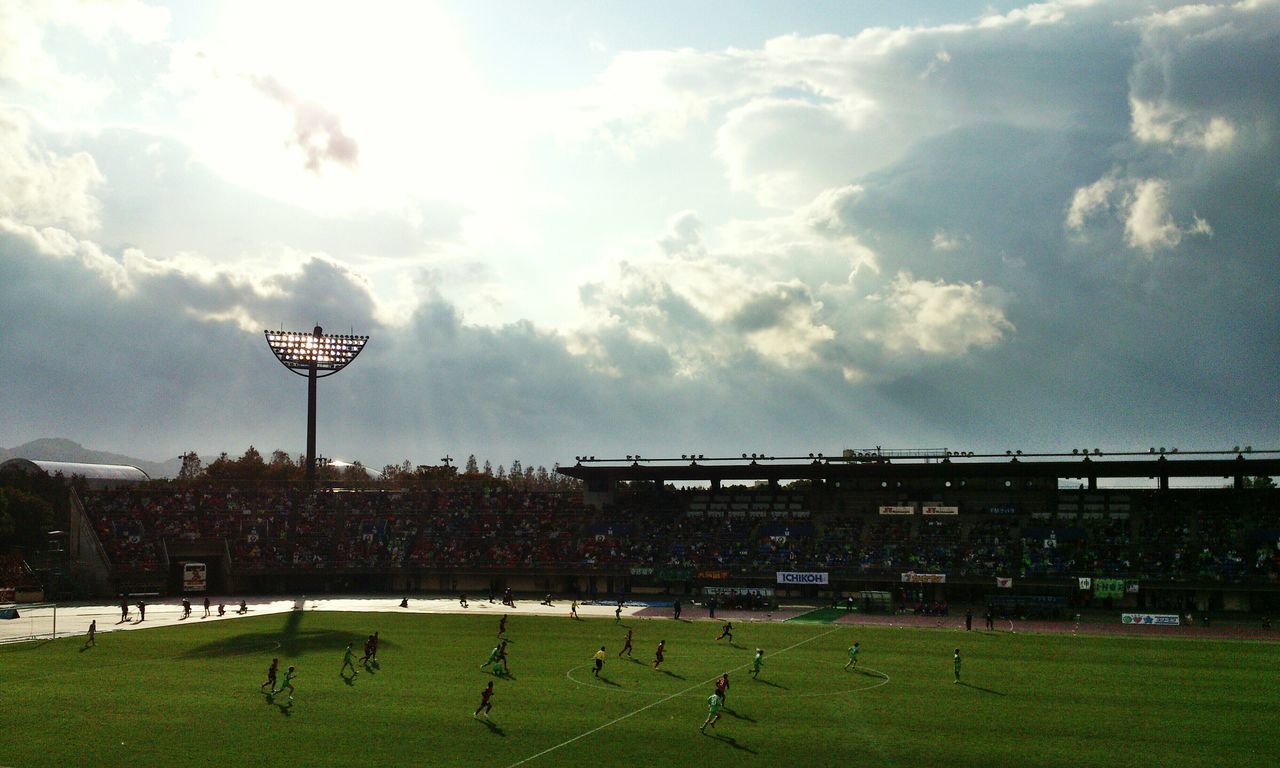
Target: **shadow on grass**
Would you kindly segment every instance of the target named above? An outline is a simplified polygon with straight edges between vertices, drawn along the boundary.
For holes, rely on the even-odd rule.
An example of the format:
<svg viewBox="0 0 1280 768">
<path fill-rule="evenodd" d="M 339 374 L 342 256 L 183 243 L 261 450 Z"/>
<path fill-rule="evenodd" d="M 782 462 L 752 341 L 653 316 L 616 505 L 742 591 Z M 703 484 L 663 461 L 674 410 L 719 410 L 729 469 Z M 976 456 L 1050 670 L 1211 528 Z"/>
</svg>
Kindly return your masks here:
<svg viewBox="0 0 1280 768">
<path fill-rule="evenodd" d="M 755 719 L 746 714 L 741 714 L 734 710 L 725 707 L 724 712 L 735 719 L 753 723 L 757 722 Z"/>
<path fill-rule="evenodd" d="M 620 687 L 619 683 L 613 681 L 606 677 L 600 676 L 596 678 L 602 682 L 610 686 L 616 687 Z"/>
<path fill-rule="evenodd" d="M 753 678 L 754 682 L 781 690 L 790 690 L 787 686 L 772 682 L 768 680 L 759 678 Z"/>
<path fill-rule="evenodd" d="M 965 682 L 960 682 L 959 685 L 965 687 L 978 691 L 999 696 L 1006 696 L 1006 693 L 978 686 Z"/>
<path fill-rule="evenodd" d="M 340 671 L 340 676 L 343 680 L 348 686 L 354 687 L 355 674 L 349 676 L 341 672 Z"/>
<path fill-rule="evenodd" d="M 498 725 L 487 718 L 474 718 L 476 719 L 487 727 L 491 734 L 504 737 L 506 736 L 505 731 Z"/>
<path fill-rule="evenodd" d="M 710 738 L 729 745 L 738 750 L 742 750 L 751 754 L 756 754 L 755 750 L 743 744 L 738 743 L 734 737 L 712 733 Z"/>
<path fill-rule="evenodd" d="M 339 657 L 343 648 L 349 643 L 361 643 L 365 636 L 355 633 L 331 630 L 315 630 L 311 631 L 296 631 L 291 634 L 270 631 L 243 633 L 223 638 L 191 648 L 182 654 L 181 658 L 196 658 L 208 656 L 232 656 L 256 652 L 273 653 L 277 651 L 283 655 L 292 656 L 304 652 L 320 650 L 331 650 Z"/>
<path fill-rule="evenodd" d="M 657 670 L 661 673 L 669 676 L 676 679 L 682 680 L 686 680 L 687 678 L 683 676 L 674 673 L 668 670 L 663 669 L 661 670 Z"/>
</svg>

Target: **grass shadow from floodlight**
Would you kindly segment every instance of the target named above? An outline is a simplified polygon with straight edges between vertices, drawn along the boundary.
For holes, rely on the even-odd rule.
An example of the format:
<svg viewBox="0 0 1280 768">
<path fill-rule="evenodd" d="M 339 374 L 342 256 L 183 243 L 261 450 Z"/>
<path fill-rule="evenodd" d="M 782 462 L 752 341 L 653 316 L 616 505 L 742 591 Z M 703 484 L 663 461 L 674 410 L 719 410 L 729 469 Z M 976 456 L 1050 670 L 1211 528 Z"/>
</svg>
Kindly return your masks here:
<svg viewBox="0 0 1280 768">
<path fill-rule="evenodd" d="M 729 745 L 738 750 L 742 750 L 751 754 L 757 754 L 755 750 L 743 744 L 738 743 L 734 737 L 721 735 L 722 734 L 714 733 L 710 737 L 713 739 Z"/>
<path fill-rule="evenodd" d="M 974 685 L 967 682 L 959 682 L 958 685 L 978 691 L 999 696 L 1006 696 L 1006 693 L 995 690 Z"/>
<path fill-rule="evenodd" d="M 767 686 L 782 690 L 791 690 L 786 686 L 764 679 L 757 678 L 753 678 L 753 681 Z"/>
</svg>

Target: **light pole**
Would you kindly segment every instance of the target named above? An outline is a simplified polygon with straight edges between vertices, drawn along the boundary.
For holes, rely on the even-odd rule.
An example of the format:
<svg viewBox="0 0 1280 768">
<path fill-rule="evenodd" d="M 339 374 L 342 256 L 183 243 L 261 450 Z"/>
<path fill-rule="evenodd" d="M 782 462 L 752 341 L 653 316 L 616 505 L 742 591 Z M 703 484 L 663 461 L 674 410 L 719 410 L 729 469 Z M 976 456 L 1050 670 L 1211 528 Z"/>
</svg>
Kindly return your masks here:
<svg viewBox="0 0 1280 768">
<path fill-rule="evenodd" d="M 308 379 L 308 414 L 307 418 L 306 483 L 308 488 L 313 487 L 315 478 L 316 450 L 316 425 L 317 379 L 333 375 L 348 365 L 363 349 L 369 337 L 350 335 L 325 335 L 318 324 L 311 333 L 276 331 L 264 331 L 267 342 L 272 351 L 282 364 L 291 371 Z"/>
</svg>

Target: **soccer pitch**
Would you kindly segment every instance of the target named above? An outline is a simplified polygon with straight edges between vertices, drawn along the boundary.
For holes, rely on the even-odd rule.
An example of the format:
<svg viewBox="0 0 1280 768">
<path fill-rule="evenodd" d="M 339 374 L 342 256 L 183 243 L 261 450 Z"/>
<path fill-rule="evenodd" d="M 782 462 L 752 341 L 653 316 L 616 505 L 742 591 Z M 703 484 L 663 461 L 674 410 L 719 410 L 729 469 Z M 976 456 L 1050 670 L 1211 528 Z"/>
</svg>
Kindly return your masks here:
<svg viewBox="0 0 1280 768">
<path fill-rule="evenodd" d="M 1266 642 L 1042 635 L 771 622 L 741 623 L 734 628 L 734 644 L 718 640 L 720 622 L 627 618 L 529 617 L 514 609 L 507 624 L 511 677 L 496 677 L 480 667 L 496 643 L 497 617 L 483 616 L 298 611 L 190 626 L 100 634 L 90 649 L 81 637 L 0 647 L 3 713 L 0 766 L 245 766 L 269 764 L 320 766 L 625 766 L 639 768 L 725 763 L 737 766 L 1184 766 L 1274 766 L 1280 754 L 1280 645 Z M 259 688 L 273 655 L 298 668 L 295 699 L 269 698 Z M 364 638 L 379 631 L 378 665 L 348 681 L 339 675 L 345 644 L 353 642 L 358 658 Z M 727 670 L 732 678 L 726 706 L 717 725 L 700 734 L 714 678 Z M 488 681 L 496 683 L 490 722 L 471 716 Z M 633 660 L 617 658 L 627 626 L 635 630 Z M 758 681 L 748 674 L 756 646 L 765 648 L 764 666 Z M 592 656 L 604 644 L 608 656 L 599 680 L 592 675 Z M 964 658 L 960 685 L 953 682 L 952 652 L 958 645 Z M 854 640 L 863 648 L 856 670 L 843 670 Z M 666 639 L 666 662 L 652 669 L 654 647 Z"/>
</svg>

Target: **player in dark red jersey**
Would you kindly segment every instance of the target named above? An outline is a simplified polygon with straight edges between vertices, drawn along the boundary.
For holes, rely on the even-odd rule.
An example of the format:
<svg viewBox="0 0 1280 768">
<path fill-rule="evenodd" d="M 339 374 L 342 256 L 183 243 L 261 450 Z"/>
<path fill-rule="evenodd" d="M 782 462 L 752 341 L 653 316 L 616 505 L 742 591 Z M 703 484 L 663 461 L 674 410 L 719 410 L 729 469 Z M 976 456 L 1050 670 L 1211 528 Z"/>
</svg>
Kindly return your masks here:
<svg viewBox="0 0 1280 768">
<path fill-rule="evenodd" d="M 273 658 L 267 672 L 267 680 L 260 685 L 260 690 L 269 686 L 272 696 L 276 692 L 276 688 L 278 669 L 278 658 Z"/>
<path fill-rule="evenodd" d="M 726 622 L 723 626 L 721 635 L 716 638 L 716 640 L 723 639 L 727 637 L 731 643 L 733 642 L 732 631 L 733 627 L 731 622 Z"/>
<path fill-rule="evenodd" d="M 498 637 L 502 637 L 505 633 L 506 629 L 506 624 L 508 619 L 508 615 L 504 614 L 500 620 L 498 631 Z"/>
<path fill-rule="evenodd" d="M 660 640 L 655 652 L 655 658 L 653 662 L 653 668 L 656 669 L 664 662 L 665 640 Z"/>
<path fill-rule="evenodd" d="M 715 682 L 715 694 L 720 697 L 721 704 L 727 708 L 727 691 L 730 685 L 728 672 L 724 672 Z"/>
<path fill-rule="evenodd" d="M 494 692 L 493 683 L 491 680 L 481 694 L 482 698 L 481 702 L 473 714 L 473 718 L 477 718 L 483 709 L 486 719 L 489 719 L 489 715 L 492 707 L 492 699 Z"/>
<path fill-rule="evenodd" d="M 624 648 L 619 652 L 618 657 L 620 657 L 625 653 L 628 657 L 632 657 L 632 636 L 633 630 L 629 628 L 624 639 Z"/>
</svg>

